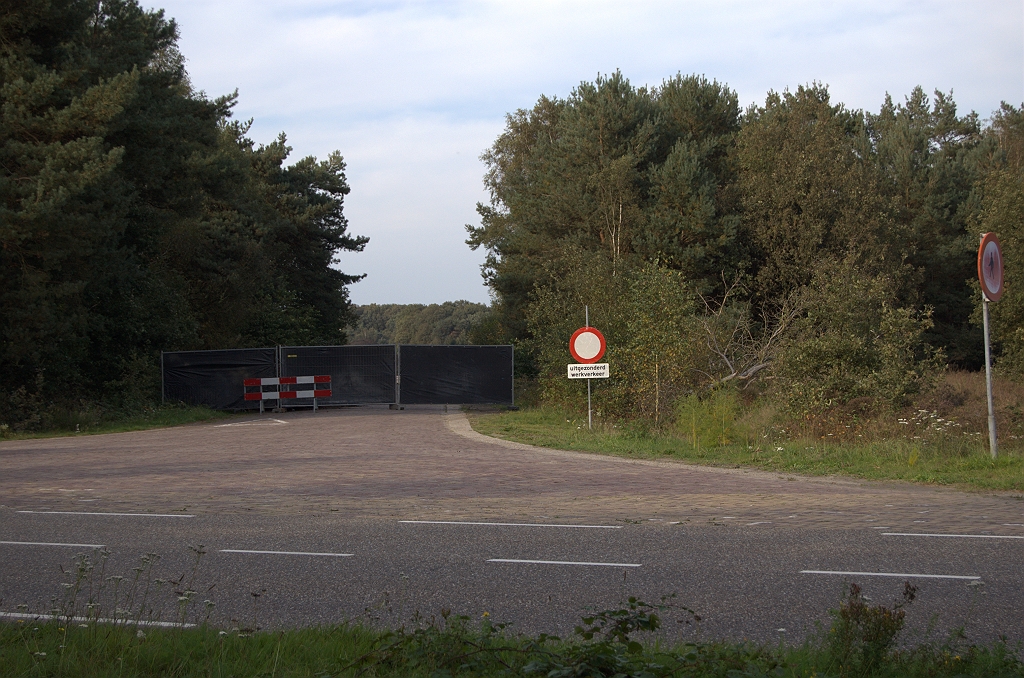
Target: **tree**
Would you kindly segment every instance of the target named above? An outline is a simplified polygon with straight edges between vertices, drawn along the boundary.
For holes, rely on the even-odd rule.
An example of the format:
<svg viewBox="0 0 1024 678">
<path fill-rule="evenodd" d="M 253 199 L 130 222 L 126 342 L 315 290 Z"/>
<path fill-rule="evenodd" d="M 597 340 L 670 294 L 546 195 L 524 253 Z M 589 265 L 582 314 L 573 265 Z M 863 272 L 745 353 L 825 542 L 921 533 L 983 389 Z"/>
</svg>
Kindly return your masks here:
<svg viewBox="0 0 1024 678">
<path fill-rule="evenodd" d="M 342 157 L 334 153 L 323 163 L 309 157 L 287 168 L 285 138 L 259 149 L 246 136 L 248 125 L 230 121 L 233 96 L 210 99 L 191 88 L 177 46 L 177 27 L 159 11 L 144 11 L 135 0 L 27 0 L 4 12 L 0 22 L 0 261 L 6 283 L 0 291 L 0 422 L 26 416 L 20 403 L 79 398 L 114 400 L 127 384 L 142 384 L 155 373 L 159 349 L 234 347 L 251 342 L 345 342 L 344 326 L 350 321 L 346 286 L 359 278 L 333 269 L 338 250 L 361 250 L 367 239 L 349 236 L 342 208 L 347 188 Z"/>
<path fill-rule="evenodd" d="M 974 231 L 983 232 L 995 232 L 999 238 L 1003 255 L 1005 290 L 999 301 L 990 305 L 992 337 L 1000 355 L 997 364 L 999 368 L 1016 377 L 1024 376 L 1024 286 L 1021 282 L 1024 278 L 1024 106 L 1018 108 L 1004 102 L 994 116 L 989 133 L 997 145 L 998 153 L 995 166 L 987 175 L 981 188 L 981 206 Z M 975 307 L 975 325 L 980 324 L 981 297 L 978 282 L 971 286 Z M 976 253 L 978 242 L 975 238 L 973 243 Z"/>
<path fill-rule="evenodd" d="M 866 115 L 868 133 L 883 180 L 879 189 L 891 200 L 891 212 L 900 234 L 905 240 L 903 247 L 907 263 L 914 270 L 913 291 L 908 294 L 907 302 L 930 310 L 933 326 L 925 335 L 930 344 L 943 350 L 950 362 L 958 366 L 976 369 L 982 364 L 983 351 L 980 332 L 969 323 L 974 295 L 970 283 L 973 273 L 976 238 L 967 225 L 977 205 L 973 193 L 983 171 L 979 165 L 986 148 L 977 115 L 959 116 L 952 95 L 936 91 L 933 101 L 917 86 L 902 104 L 895 105 L 888 95 L 879 113 Z"/>
<path fill-rule="evenodd" d="M 738 276 L 746 256 L 738 240 L 737 200 L 731 186 L 735 177 L 728 150 L 739 123 L 736 95 L 722 85 L 697 76 L 677 76 L 653 90 L 635 89 L 619 72 L 577 86 L 566 100 L 542 97 L 531 111 L 521 110 L 507 118 L 506 130 L 483 157 L 489 168 L 484 182 L 491 194 L 491 205 L 478 205 L 482 225 L 468 226 L 470 247 L 489 251 L 483 274 L 495 297 L 494 313 L 506 339 L 529 339 L 527 319 L 536 291 L 564 272 L 580 249 L 609 260 L 613 277 L 642 261 L 655 262 L 681 272 L 707 293 L 722 291 L 721 269 Z"/>
<path fill-rule="evenodd" d="M 894 271 L 902 265 L 898 244 L 902 237 L 880 192 L 878 175 L 871 160 L 871 151 L 862 114 L 831 103 L 827 88 L 820 85 L 800 86 L 795 92 L 769 93 L 764 106 L 749 108 L 737 140 L 736 156 L 739 167 L 739 189 L 742 193 L 744 228 L 754 246 L 756 259 L 754 286 L 759 305 L 771 306 L 812 281 L 815 273 L 853 256 L 866 271 Z"/>
</svg>

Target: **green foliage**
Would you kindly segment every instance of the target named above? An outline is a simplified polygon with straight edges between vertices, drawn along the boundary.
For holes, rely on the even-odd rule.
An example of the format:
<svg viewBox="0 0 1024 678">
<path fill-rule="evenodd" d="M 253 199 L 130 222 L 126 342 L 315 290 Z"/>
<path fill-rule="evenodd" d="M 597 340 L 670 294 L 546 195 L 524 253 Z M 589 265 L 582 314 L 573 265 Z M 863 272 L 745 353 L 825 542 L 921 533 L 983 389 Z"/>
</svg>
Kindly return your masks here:
<svg viewBox="0 0 1024 678">
<path fill-rule="evenodd" d="M 1024 286 L 1020 281 L 1024 280 L 1024 114 L 1022 110 L 1004 103 L 994 120 L 993 131 L 998 140 L 1001 163 L 986 178 L 977 231 L 982 232 L 994 231 L 1000 240 L 1003 255 L 1005 290 L 999 301 L 990 304 L 992 338 L 1001 350 L 998 366 L 1015 377 L 1024 376 Z M 976 283 L 973 287 L 976 308 L 975 321 L 980 325 L 980 287 Z M 977 249 L 977 238 L 970 243 Z"/>
<path fill-rule="evenodd" d="M 620 73 L 581 84 L 565 100 L 542 97 L 532 110 L 520 110 L 507 117 L 506 130 L 483 157 L 488 166 L 485 183 L 491 195 L 491 205 L 478 205 L 482 225 L 468 226 L 470 247 L 484 247 L 488 253 L 483 275 L 497 297 L 494 308 L 500 330 L 511 339 L 528 341 L 535 326 L 531 321 L 537 289 L 559 284 L 554 280 L 577 275 L 573 270 L 583 258 L 608 274 L 606 283 L 617 284 L 615 278 L 639 260 L 682 272 L 701 292 L 721 288 L 721 271 L 731 276 L 742 268 L 744 249 L 733 208 L 736 198 L 727 188 L 734 178 L 728 156 L 729 142 L 738 127 L 739 113 L 736 95 L 724 86 L 697 76 L 677 76 L 652 90 L 634 88 Z"/>
<path fill-rule="evenodd" d="M 902 239 L 900 251 L 915 274 L 909 301 L 931 310 L 932 326 L 924 335 L 930 345 L 942 349 L 952 365 L 978 370 L 984 357 L 981 335 L 968 320 L 976 293 L 970 283 L 975 277 L 976 236 L 969 224 L 978 207 L 977 188 L 994 145 L 991 136 L 983 136 L 977 113 L 959 116 L 951 94 L 936 91 L 931 101 L 919 86 L 907 96 L 904 103 L 895 105 L 887 95 L 879 114 L 866 114 L 867 129 L 875 151 L 875 163 L 882 176 L 883 194 L 888 198 L 890 212 Z"/>
<path fill-rule="evenodd" d="M 712 448 L 739 442 L 740 430 L 737 421 L 739 417 L 742 405 L 739 395 L 735 389 L 724 387 L 714 391 L 708 396 L 703 398 L 697 394 L 691 394 L 676 401 L 675 414 L 675 432 L 696 448 Z"/>
<path fill-rule="evenodd" d="M 486 305 L 461 300 L 428 305 L 416 304 L 373 304 L 353 306 L 354 323 L 350 339 L 351 344 L 422 344 L 439 345 L 492 343 L 486 329 L 477 329 L 491 318 L 490 311 Z"/>
<path fill-rule="evenodd" d="M 660 627 L 659 613 L 670 605 L 653 606 L 631 597 L 624 607 L 588 615 L 573 641 L 542 634 L 535 636 L 511 635 L 507 624 L 491 622 L 488 615 L 477 625 L 467 617 L 443 611 L 441 620 L 414 617 L 409 628 L 383 632 L 355 624 L 256 632 L 248 628 L 222 632 L 210 627 L 162 629 L 142 628 L 130 623 L 112 625 L 68 623 L 64 620 L 0 623 L 0 660 L 11 675 L 58 675 L 76 677 L 115 675 L 127 677 L 237 675 L 306 676 L 541 676 L 549 678 L 647 678 L 675 676 L 713 677 L 818 676 L 1024 676 L 1024 666 L 1005 642 L 973 646 L 953 640 L 938 646 L 926 645 L 897 650 L 891 645 L 904 621 L 900 602 L 892 608 L 864 606 L 858 590 L 837 609 L 828 640 L 796 646 L 766 646 L 732 642 L 640 643 L 633 634 L 650 632 Z M 700 618 L 684 608 L 697 623 Z"/>
<path fill-rule="evenodd" d="M 850 584 L 849 593 L 838 609 L 832 612 L 833 623 L 827 635 L 828 649 L 832 665 L 844 676 L 873 676 L 888 663 L 892 663 L 894 651 L 905 623 L 906 607 L 915 600 L 917 588 L 905 581 L 901 600 L 896 601 L 891 608 L 883 605 L 872 606 L 867 603 L 858 584 Z"/>
<path fill-rule="evenodd" d="M 0 269 L 5 272 L 0 304 L 0 423 L 38 425 L 40 412 L 117 391 L 110 408 L 154 399 L 152 372 L 161 349 L 220 348 L 272 343 L 343 343 L 350 318 L 346 286 L 359 278 L 333 269 L 339 250 L 360 251 L 367 240 L 349 235 L 341 207 L 348 190 L 342 157 L 336 153 L 321 163 L 310 157 L 285 167 L 289 150 L 283 138 L 260 148 L 245 136 L 249 125 L 229 121 L 234 96 L 211 99 L 191 88 L 177 46 L 177 26 L 159 11 L 146 11 L 134 0 L 97 3 L 84 0 L 28 0 L 4 10 L 0 53 Z"/>
<path fill-rule="evenodd" d="M 930 319 L 910 308 L 898 307 L 893 279 L 887 275 L 866 276 L 859 267 L 848 261 L 831 270 L 821 270 L 804 293 L 805 315 L 795 322 L 780 351 L 773 388 L 796 414 L 816 413 L 861 398 L 892 408 L 902 407 L 937 373 L 940 357 L 924 341 L 924 332 L 931 327 Z"/>
<path fill-rule="evenodd" d="M 681 74 L 655 88 L 634 88 L 619 72 L 581 84 L 565 99 L 541 97 L 534 108 L 509 115 L 505 131 L 484 156 L 490 205 L 479 205 L 480 226 L 468 226 L 470 247 L 487 249 L 484 277 L 496 298 L 486 332 L 518 344 L 540 377 L 546 402 L 579 409 L 579 387 L 564 380 L 565 345 L 585 304 L 608 339 L 612 378 L 596 386 L 599 408 L 611 416 L 659 421 L 675 399 L 731 382 L 744 389 L 762 380 L 797 413 L 818 412 L 862 397 L 887 406 L 899 406 L 922 387 L 939 359 L 971 369 L 980 366 L 980 335 L 968 318 L 974 303 L 972 224 L 985 204 L 985 223 L 1022 221 L 1014 216 L 1022 143 L 1020 112 L 1007 105 L 985 131 L 975 113 L 960 115 L 951 96 L 938 91 L 931 99 L 918 87 L 899 105 L 887 97 L 878 114 L 846 109 L 819 83 L 768 95 L 763 106 L 752 106 L 740 115 L 735 94 L 719 83 Z M 1019 327 L 1009 309 L 1004 326 Z M 865 295 L 862 309 L 850 291 Z M 1013 344 L 1006 334 L 1007 367 Z"/>
<path fill-rule="evenodd" d="M 756 294 L 762 304 L 777 304 L 788 295 L 810 283 L 816 272 L 854 255 L 862 262 L 899 264 L 899 256 L 885 258 L 891 244 L 899 240 L 880 190 L 877 175 L 870 163 L 870 146 L 861 114 L 831 103 L 825 86 L 799 87 L 795 92 L 769 93 L 764 107 L 748 109 L 737 140 L 736 153 L 746 229 L 757 248 L 758 265 L 754 277 Z"/>
<path fill-rule="evenodd" d="M 886 418 L 865 421 L 853 415 L 837 419 L 830 428 L 814 430 L 792 430 L 780 424 L 770 406 L 743 406 L 732 430 L 734 440 L 723 446 L 717 438 L 720 422 L 680 417 L 674 430 L 653 431 L 642 422 L 625 424 L 597 415 L 593 431 L 588 430 L 586 414 L 547 407 L 495 414 L 470 416 L 472 425 L 478 432 L 507 440 L 544 447 L 636 458 L 668 458 L 690 463 L 733 467 L 742 466 L 777 472 L 845 476 L 876 480 L 893 480 L 991 490 L 1024 491 L 1024 454 L 1019 435 L 1002 437 L 999 458 L 993 461 L 986 446 L 983 383 L 978 426 L 953 426 L 930 416 L 884 414 Z M 709 411 L 711 406 L 696 399 L 688 402 L 692 413 L 720 416 L 720 412 Z M 709 436 L 698 447 L 692 444 L 692 427 L 695 423 L 698 436 Z"/>
</svg>

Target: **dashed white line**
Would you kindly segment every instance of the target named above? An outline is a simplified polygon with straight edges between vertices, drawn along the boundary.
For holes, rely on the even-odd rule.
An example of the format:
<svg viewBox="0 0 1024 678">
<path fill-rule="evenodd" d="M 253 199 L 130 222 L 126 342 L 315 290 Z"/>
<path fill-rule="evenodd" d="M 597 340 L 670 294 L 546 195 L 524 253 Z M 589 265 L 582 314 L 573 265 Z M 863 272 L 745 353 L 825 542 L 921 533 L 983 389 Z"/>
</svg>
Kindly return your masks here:
<svg viewBox="0 0 1024 678">
<path fill-rule="evenodd" d="M 408 520 L 400 520 L 399 523 L 414 524 L 462 525 L 479 526 L 504 526 L 527 527 L 570 528 L 593 529 L 621 529 L 623 526 L 595 525 L 562 524 L 509 523 L 495 522 L 443 521 Z"/>
<path fill-rule="evenodd" d="M 80 623 L 121 624 L 132 626 L 175 628 L 194 628 L 197 624 L 189 623 L 167 622 L 156 621 L 100 618 L 74 616 L 68 617 L 62 615 L 0 612 L 0 618 L 24 619 L 58 621 L 68 621 Z"/>
<path fill-rule="evenodd" d="M 175 518 L 195 518 L 194 514 L 165 514 L 143 513 L 128 513 L 106 512 L 82 512 L 60 511 L 46 511 L 20 510 L 16 513 L 31 514 L 46 514 L 69 515 L 106 516 L 148 517 Z"/>
<path fill-rule="evenodd" d="M 237 422 L 218 425 L 214 425 L 213 427 L 232 427 L 254 425 L 278 425 L 287 424 L 288 422 L 278 419 L 267 419 L 265 420 L 249 420 L 241 422 Z"/>
<path fill-rule="evenodd" d="M 887 532 L 881 534 L 884 536 L 924 537 L 945 538 L 968 538 L 991 539 L 1024 539 L 1024 536 L 1008 535 L 967 534 L 928 533 L 895 533 Z"/>
<path fill-rule="evenodd" d="M 536 564 L 557 565 L 594 566 L 623 567 L 640 567 L 642 564 L 613 563 L 603 562 L 587 562 L 565 561 L 532 560 L 518 559 L 490 559 L 486 562 L 505 563 Z"/>
<path fill-rule="evenodd" d="M 354 554 L 348 553 L 305 552 L 278 551 L 264 550 L 251 550 L 229 549 L 222 549 L 218 552 L 225 553 L 254 554 L 263 555 L 284 555 L 307 556 L 340 557 L 352 557 Z"/>
<path fill-rule="evenodd" d="M 106 545 L 100 544 L 59 543 L 35 542 L 4 541 L 0 541 L 0 544 L 7 545 L 41 546 L 62 547 L 95 548 L 102 548 Z"/>
<path fill-rule="evenodd" d="M 854 576 L 870 576 L 904 578 L 923 578 L 946 579 L 969 580 L 981 580 L 980 576 L 947 575 L 935 574 L 907 573 L 862 572 L 848 571 L 832 571 L 810 570 L 801 570 L 801 574 L 839 575 Z"/>
</svg>

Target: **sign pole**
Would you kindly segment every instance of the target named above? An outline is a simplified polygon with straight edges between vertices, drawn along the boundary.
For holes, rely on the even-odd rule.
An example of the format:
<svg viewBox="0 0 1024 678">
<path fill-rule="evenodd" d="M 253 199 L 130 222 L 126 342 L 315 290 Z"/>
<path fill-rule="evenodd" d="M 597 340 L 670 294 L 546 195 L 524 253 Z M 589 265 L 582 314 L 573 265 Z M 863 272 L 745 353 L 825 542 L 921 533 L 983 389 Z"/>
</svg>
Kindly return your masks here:
<svg viewBox="0 0 1024 678">
<path fill-rule="evenodd" d="M 994 410 L 992 380 L 990 346 L 990 331 L 989 300 L 983 294 L 983 316 L 985 351 L 986 381 L 988 413 L 988 428 L 991 458 L 997 459 L 997 447 L 996 424 Z"/>
<path fill-rule="evenodd" d="M 585 304 L 585 325 L 574 332 L 569 342 L 570 353 L 577 363 L 568 365 L 568 379 L 587 379 L 588 430 L 592 430 L 593 426 L 592 407 L 592 378 L 609 378 L 608 363 L 598 364 L 597 361 L 605 354 L 606 344 L 603 334 L 595 328 L 589 326 L 589 306 Z"/>
<path fill-rule="evenodd" d="M 591 396 L 591 379 L 587 378 L 588 398 L 588 430 L 592 430 L 592 419 Z M 589 306 L 585 304 L 585 326 L 589 328 Z"/>
<path fill-rule="evenodd" d="M 982 234 L 978 254 L 978 275 L 982 293 L 985 352 L 986 381 L 990 451 L 992 459 L 997 459 L 997 447 L 996 426 L 993 399 L 990 339 L 990 302 L 998 302 L 1004 291 L 1004 274 L 1000 243 L 995 233 L 989 232 Z"/>
<path fill-rule="evenodd" d="M 592 431 L 592 425 L 591 402 L 591 379 L 587 378 L 588 396 L 588 429 Z"/>
</svg>

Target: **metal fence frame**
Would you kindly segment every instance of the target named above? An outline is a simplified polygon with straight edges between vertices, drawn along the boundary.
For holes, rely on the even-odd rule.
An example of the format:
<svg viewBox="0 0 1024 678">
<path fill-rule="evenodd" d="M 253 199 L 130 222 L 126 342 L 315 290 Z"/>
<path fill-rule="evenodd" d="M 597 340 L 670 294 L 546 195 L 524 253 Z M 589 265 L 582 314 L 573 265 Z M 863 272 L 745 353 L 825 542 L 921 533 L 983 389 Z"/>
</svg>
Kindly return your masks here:
<svg viewBox="0 0 1024 678">
<path fill-rule="evenodd" d="M 514 404 L 514 352 L 512 346 L 501 346 L 388 344 L 384 345 L 308 346 L 281 346 L 256 349 L 231 349 L 223 351 L 195 351 L 161 352 L 161 401 L 168 400 L 167 369 L 167 356 L 226 354 L 243 356 L 248 352 L 274 352 L 274 374 L 244 375 L 249 376 L 301 376 L 298 372 L 331 375 L 333 395 L 328 399 L 317 399 L 319 405 L 387 404 L 399 406 L 405 404 L 476 404 L 483 403 Z M 458 383 L 471 385 L 472 379 L 463 359 L 463 372 L 456 371 L 445 393 L 424 396 L 422 389 L 412 403 L 402 401 L 402 350 L 404 346 L 408 353 L 440 353 L 452 352 L 470 355 L 479 349 L 502 349 L 496 353 L 508 358 L 507 385 L 501 365 L 483 364 L 492 381 L 489 385 L 478 382 L 475 394 L 471 387 L 459 392 Z M 257 401 L 245 401 L 242 380 L 238 378 L 238 404 L 225 391 L 205 402 L 201 397 L 179 399 L 190 404 L 205 404 L 216 409 L 244 410 L 257 408 Z M 208 373 L 208 381 L 221 383 L 221 391 L 229 387 L 225 380 L 236 376 L 240 366 L 227 364 Z M 212 392 L 212 385 L 196 383 L 191 391 L 178 385 L 178 394 Z M 311 402 L 289 402 L 289 407 L 314 407 Z M 231 406 L 217 406 L 214 402 L 231 402 Z M 368 365 L 368 361 L 378 361 L 376 366 Z M 450 372 L 437 378 L 452 377 Z M 495 385 L 493 379 L 497 379 L 502 383 Z"/>
</svg>

